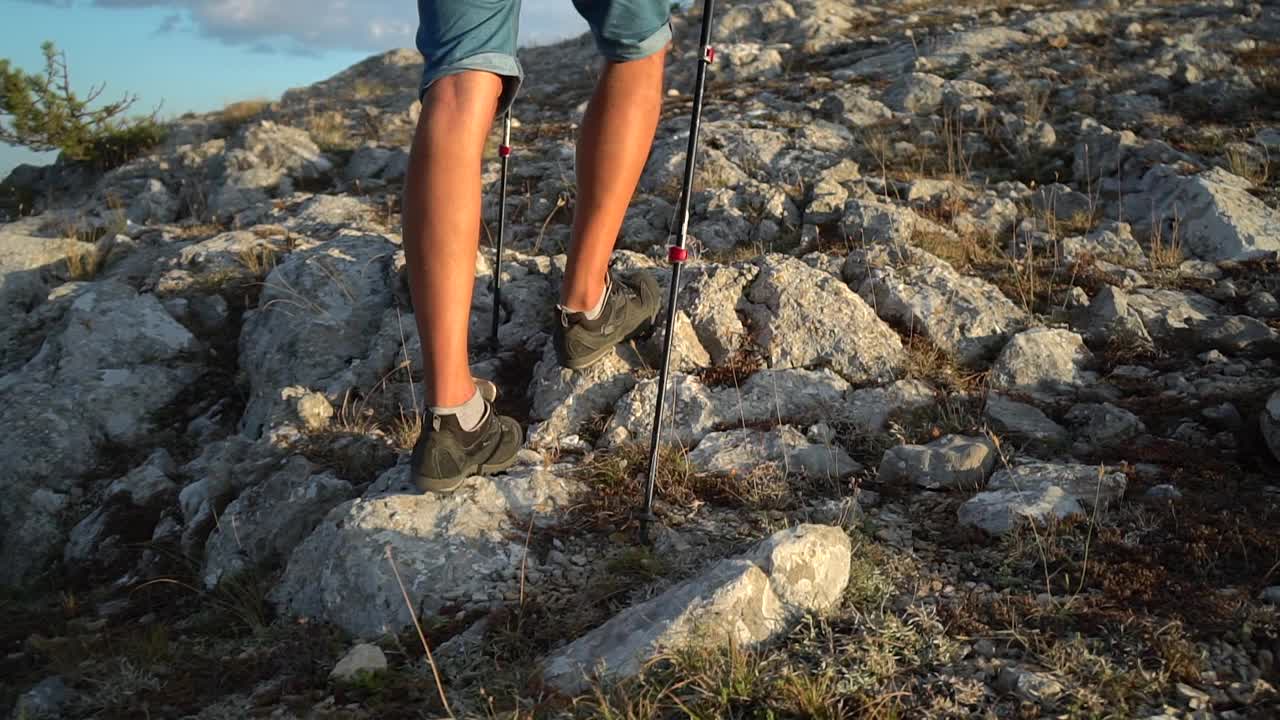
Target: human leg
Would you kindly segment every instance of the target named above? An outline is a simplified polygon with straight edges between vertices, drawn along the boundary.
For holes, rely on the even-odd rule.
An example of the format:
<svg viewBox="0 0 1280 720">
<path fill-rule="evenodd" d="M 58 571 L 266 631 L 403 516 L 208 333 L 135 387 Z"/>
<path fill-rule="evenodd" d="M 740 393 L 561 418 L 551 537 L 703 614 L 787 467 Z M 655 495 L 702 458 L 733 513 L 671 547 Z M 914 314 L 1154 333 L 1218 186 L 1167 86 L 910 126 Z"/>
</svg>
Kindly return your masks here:
<svg viewBox="0 0 1280 720">
<path fill-rule="evenodd" d="M 422 91 L 422 107 L 410 155 L 403 202 L 403 234 L 408 276 L 423 355 L 425 400 L 430 409 L 412 459 L 412 473 L 422 489 L 450 490 L 471 474 L 497 471 L 510 464 L 520 443 L 520 428 L 510 419 L 496 416 L 472 379 L 468 362 L 468 325 L 480 228 L 482 151 L 498 108 L 510 102 L 521 74 L 514 58 L 516 2 L 420 2 L 419 46 L 426 60 Z"/>
</svg>

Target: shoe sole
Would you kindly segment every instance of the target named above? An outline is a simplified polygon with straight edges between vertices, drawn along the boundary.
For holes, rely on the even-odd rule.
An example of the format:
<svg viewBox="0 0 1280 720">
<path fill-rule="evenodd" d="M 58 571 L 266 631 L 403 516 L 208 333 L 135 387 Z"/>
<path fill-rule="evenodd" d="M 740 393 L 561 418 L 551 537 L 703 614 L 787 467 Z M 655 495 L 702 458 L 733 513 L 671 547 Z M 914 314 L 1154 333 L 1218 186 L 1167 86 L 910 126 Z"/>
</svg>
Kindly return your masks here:
<svg viewBox="0 0 1280 720">
<path fill-rule="evenodd" d="M 479 463 L 466 467 L 460 475 L 447 478 L 424 478 L 420 476 L 413 477 L 415 484 L 422 492 L 451 493 L 463 484 L 469 478 L 475 476 L 485 476 L 505 471 L 515 464 L 518 457 L 518 449 L 523 446 L 523 432 L 520 430 L 520 439 L 517 446 L 517 452 L 513 453 L 509 459 L 495 463 Z"/>
</svg>

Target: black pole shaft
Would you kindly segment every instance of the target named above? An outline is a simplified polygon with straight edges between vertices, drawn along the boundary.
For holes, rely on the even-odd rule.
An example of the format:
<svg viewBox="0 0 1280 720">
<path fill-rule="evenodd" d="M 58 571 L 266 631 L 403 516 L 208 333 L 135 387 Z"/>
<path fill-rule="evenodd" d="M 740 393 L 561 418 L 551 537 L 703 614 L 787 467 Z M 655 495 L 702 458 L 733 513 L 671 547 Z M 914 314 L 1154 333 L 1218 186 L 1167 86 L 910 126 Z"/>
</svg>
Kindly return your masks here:
<svg viewBox="0 0 1280 720">
<path fill-rule="evenodd" d="M 503 139 L 499 149 L 501 157 L 499 223 L 496 243 L 495 260 L 493 270 L 493 299 L 491 337 L 491 343 L 495 352 L 498 347 L 498 338 L 500 315 L 501 273 L 503 254 L 503 241 L 505 237 L 507 181 L 510 152 L 511 113 L 509 108 L 504 115 Z"/>
<path fill-rule="evenodd" d="M 665 322 L 662 360 L 658 383 L 654 421 L 652 429 L 648 474 L 641 518 L 641 532 L 645 540 L 649 540 L 649 525 L 651 521 L 659 458 L 661 426 L 668 381 L 679 283 L 687 237 L 698 137 L 707 69 L 713 58 L 710 42 L 714 0 L 704 0 L 698 67 L 696 73 L 690 129 L 679 206 L 680 222 L 671 258 L 672 268 Z"/>
</svg>

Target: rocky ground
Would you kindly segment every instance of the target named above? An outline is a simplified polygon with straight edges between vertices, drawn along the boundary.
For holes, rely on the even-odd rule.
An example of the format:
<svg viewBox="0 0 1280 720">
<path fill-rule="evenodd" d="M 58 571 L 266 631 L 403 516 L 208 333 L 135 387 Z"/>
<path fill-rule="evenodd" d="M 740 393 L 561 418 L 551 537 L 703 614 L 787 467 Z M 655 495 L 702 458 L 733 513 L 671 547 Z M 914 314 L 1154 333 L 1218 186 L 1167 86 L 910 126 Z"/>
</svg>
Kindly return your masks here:
<svg viewBox="0 0 1280 720">
<path fill-rule="evenodd" d="M 103 175 L 68 166 L 18 169 L 3 186 L 8 223 L 0 227 L 0 558 L 0 710 L 19 718 L 685 717 L 966 717 L 1275 718 L 1280 597 L 1280 2 L 834 2 L 830 0 L 735 2 L 721 11 L 693 207 L 694 257 L 682 289 L 655 547 L 635 544 L 635 513 L 655 392 L 656 340 L 643 338 L 581 374 L 558 369 L 546 345 L 574 206 L 573 135 L 594 79 L 589 38 L 523 51 L 529 81 L 518 105 L 498 346 L 487 346 L 497 208 L 495 152 L 486 165 L 486 238 L 475 269 L 474 372 L 498 383 L 501 407 L 530 425 L 520 463 L 506 475 L 473 479 L 451 497 L 423 496 L 406 488 L 407 454 L 418 431 L 420 361 L 400 250 L 398 206 L 420 60 L 414 51 L 389 52 L 272 103 L 245 103 L 176 121 L 163 148 Z M 683 160 L 697 16 L 679 15 L 663 124 L 619 244 L 616 266 L 669 276 L 663 259 Z"/>
</svg>

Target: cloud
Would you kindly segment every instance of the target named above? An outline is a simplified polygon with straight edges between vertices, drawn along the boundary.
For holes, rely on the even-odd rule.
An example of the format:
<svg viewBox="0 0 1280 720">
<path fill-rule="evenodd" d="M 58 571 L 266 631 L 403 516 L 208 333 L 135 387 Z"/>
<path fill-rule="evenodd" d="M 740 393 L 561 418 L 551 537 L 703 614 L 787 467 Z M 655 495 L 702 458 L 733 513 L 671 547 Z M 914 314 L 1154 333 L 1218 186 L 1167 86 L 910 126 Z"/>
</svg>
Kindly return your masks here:
<svg viewBox="0 0 1280 720">
<path fill-rule="evenodd" d="M 417 25 L 416 5 L 405 0 L 27 0 L 35 3 L 67 8 L 84 3 L 104 8 L 156 8 L 173 10 L 160 24 L 159 31 L 170 32 L 191 30 L 230 45 L 316 55 L 327 50 L 351 50 L 375 52 L 398 47 L 412 47 Z M 586 30 L 586 26 L 573 9 L 571 0 L 526 0 L 522 6 L 520 35 L 522 43 L 542 43 L 577 35 Z"/>
</svg>

